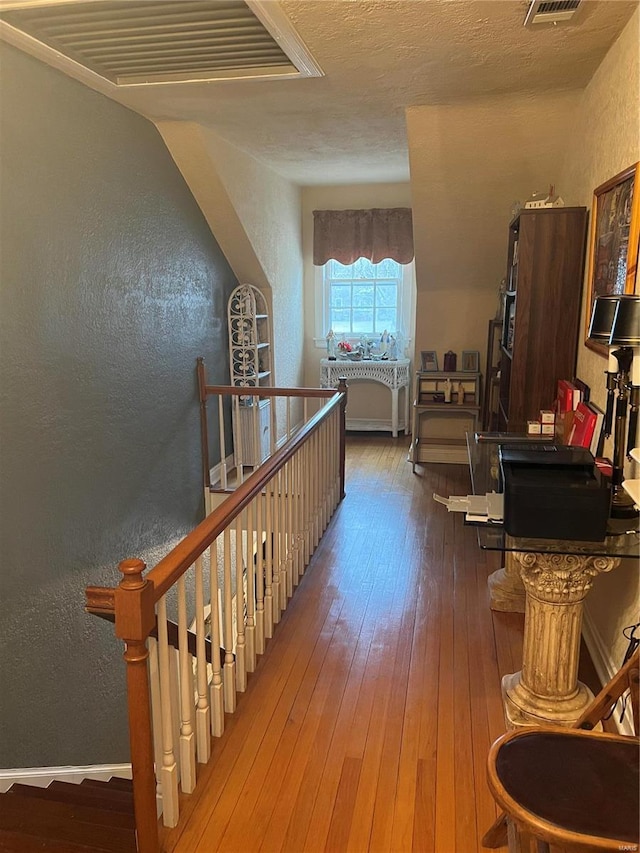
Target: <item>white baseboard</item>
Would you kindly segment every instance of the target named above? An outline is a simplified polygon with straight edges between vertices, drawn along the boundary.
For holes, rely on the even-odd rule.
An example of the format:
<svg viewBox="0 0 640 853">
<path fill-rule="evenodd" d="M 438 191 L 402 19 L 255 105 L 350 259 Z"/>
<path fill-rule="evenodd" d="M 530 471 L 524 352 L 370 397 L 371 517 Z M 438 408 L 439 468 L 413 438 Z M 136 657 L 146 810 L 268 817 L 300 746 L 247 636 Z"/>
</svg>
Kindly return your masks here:
<svg viewBox="0 0 640 853">
<path fill-rule="evenodd" d="M 390 419 L 366 419 L 346 418 L 346 431 L 371 431 L 392 432 L 392 424 Z M 398 427 L 399 433 L 404 431 L 406 425 L 400 420 Z"/>
<path fill-rule="evenodd" d="M 221 478 L 222 469 L 222 465 L 223 464 L 219 463 L 210 469 L 210 480 L 212 484 L 220 482 Z M 231 454 L 225 458 L 226 466 L 228 471 L 235 467 L 235 463 L 233 454 Z"/>
<path fill-rule="evenodd" d="M 50 767 L 22 768 L 6 770 L 0 770 L 0 793 L 6 792 L 13 784 L 18 783 L 26 784 L 35 787 L 47 787 L 52 781 L 63 781 L 79 785 L 85 779 L 93 779 L 103 781 L 107 781 L 114 776 L 127 779 L 132 779 L 132 769 L 131 764 L 114 764 L 112 765 L 72 766 Z"/>
<path fill-rule="evenodd" d="M 600 681 L 603 685 L 610 681 L 618 670 L 620 665 L 611 658 L 609 651 L 585 607 L 583 615 L 582 633 L 597 674 Z M 631 736 L 634 732 L 630 702 L 626 704 L 624 718 L 620 721 L 620 711 L 621 705 L 619 700 L 612 717 L 620 733 Z"/>
<path fill-rule="evenodd" d="M 418 463 L 424 463 L 428 462 L 433 463 L 458 464 L 468 464 L 468 455 L 466 447 L 460 446 L 430 445 L 418 444 Z"/>
</svg>

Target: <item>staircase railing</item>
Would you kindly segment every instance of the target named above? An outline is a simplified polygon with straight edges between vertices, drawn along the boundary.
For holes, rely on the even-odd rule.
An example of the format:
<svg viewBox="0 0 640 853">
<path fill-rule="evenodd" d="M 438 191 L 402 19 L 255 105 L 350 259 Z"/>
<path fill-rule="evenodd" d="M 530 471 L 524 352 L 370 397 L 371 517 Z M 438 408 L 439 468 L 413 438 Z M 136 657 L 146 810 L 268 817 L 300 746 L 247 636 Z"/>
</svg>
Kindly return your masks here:
<svg viewBox="0 0 640 853">
<path fill-rule="evenodd" d="M 214 510 L 147 574 L 144 561 L 130 558 L 118 566 L 123 577 L 117 588 L 87 587 L 87 610 L 108 617 L 114 614 L 116 635 L 124 641 L 127 678 L 128 712 L 138 848 L 142 853 L 158 853 L 160 848 L 156 802 L 161 798 L 164 825 L 174 827 L 179 822 L 179 790 L 188 794 L 196 788 L 197 764 L 206 764 L 211 754 L 211 738 L 223 735 L 225 714 L 235 711 L 237 692 L 245 691 L 248 673 L 252 672 L 312 555 L 339 501 L 344 497 L 344 444 L 346 385 L 342 382 L 338 391 L 314 389 L 260 389 L 261 396 L 282 397 L 302 405 L 303 418 L 293 430 L 287 417 L 286 442 L 240 483 Z M 205 386 L 203 364 L 199 362 L 205 486 L 209 490 L 206 406 L 207 396 L 236 398 L 247 390 L 223 386 Z M 325 404 L 307 419 L 311 399 Z M 221 647 L 221 655 L 211 654 L 209 648 Z M 177 624 L 170 637 L 171 616 Z"/>
</svg>

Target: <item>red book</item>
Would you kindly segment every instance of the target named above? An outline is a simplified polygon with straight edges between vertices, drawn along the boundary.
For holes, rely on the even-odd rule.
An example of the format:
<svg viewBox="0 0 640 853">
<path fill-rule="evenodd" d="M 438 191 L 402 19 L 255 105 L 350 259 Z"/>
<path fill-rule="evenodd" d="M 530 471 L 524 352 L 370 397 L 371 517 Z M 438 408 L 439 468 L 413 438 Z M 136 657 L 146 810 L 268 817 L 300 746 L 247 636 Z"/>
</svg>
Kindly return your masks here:
<svg viewBox="0 0 640 853">
<path fill-rule="evenodd" d="M 569 436 L 568 444 L 570 445 L 583 447 L 589 449 L 592 441 L 597 421 L 597 414 L 586 403 L 580 402 L 577 407 L 574 413 L 572 430 Z"/>
<path fill-rule="evenodd" d="M 573 425 L 573 415 L 576 408 L 581 400 L 581 391 L 572 381 L 565 379 L 560 379 L 557 384 L 556 409 L 556 430 L 557 440 L 564 444 L 569 444 L 569 438 Z"/>
<path fill-rule="evenodd" d="M 557 389 L 557 414 L 562 415 L 569 411 L 575 410 L 581 401 L 582 397 L 580 389 L 569 380 L 558 380 Z"/>
</svg>

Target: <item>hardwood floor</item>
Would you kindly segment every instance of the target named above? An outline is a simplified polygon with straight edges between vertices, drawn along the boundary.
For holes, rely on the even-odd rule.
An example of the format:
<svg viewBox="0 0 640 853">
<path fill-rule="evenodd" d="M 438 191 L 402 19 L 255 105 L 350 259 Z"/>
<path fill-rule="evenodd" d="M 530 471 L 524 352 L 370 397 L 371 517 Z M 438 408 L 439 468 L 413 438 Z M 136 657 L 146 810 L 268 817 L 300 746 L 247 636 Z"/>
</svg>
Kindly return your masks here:
<svg viewBox="0 0 640 853">
<path fill-rule="evenodd" d="M 489 611 L 486 578 L 500 564 L 499 555 L 480 551 L 474 530 L 432 500 L 432 494 L 467 494 L 471 487 L 465 466 L 421 465 L 414 476 L 406 459 L 408 439 L 358 435 L 347 438 L 347 496 L 337 511 L 233 715 L 227 715 L 225 736 L 213 743 L 213 760 L 201 773 L 196 794 L 181 801 L 182 813 L 190 816 L 183 827 L 165 834 L 165 849 L 182 853 L 272 851 L 310 851 L 466 853 L 482 849 L 479 840 L 497 815 L 485 781 L 485 758 L 491 743 L 504 729 L 500 690 L 501 675 L 520 669 L 523 616 Z"/>
</svg>

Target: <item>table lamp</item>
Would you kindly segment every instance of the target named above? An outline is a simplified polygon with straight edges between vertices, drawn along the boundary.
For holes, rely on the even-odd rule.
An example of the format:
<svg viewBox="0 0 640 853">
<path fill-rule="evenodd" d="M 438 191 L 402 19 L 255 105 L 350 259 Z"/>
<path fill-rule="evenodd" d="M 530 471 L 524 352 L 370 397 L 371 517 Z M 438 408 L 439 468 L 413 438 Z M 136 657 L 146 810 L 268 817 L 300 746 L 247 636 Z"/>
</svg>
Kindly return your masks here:
<svg viewBox="0 0 640 853">
<path fill-rule="evenodd" d="M 611 516 L 615 518 L 633 517 L 638 514 L 630 497 L 623 488 L 625 457 L 635 445 L 640 397 L 640 352 L 636 352 L 640 344 L 640 296 L 630 295 L 596 297 L 589 330 L 589 337 L 593 340 L 607 345 L 609 349 L 609 361 L 607 371 L 607 404 L 603 430 L 606 436 L 610 436 L 613 428 L 614 440 Z M 615 426 L 613 419 L 615 399 Z"/>
</svg>

